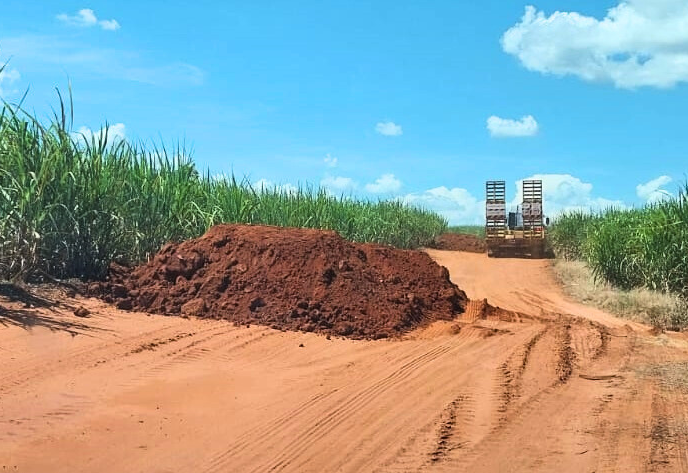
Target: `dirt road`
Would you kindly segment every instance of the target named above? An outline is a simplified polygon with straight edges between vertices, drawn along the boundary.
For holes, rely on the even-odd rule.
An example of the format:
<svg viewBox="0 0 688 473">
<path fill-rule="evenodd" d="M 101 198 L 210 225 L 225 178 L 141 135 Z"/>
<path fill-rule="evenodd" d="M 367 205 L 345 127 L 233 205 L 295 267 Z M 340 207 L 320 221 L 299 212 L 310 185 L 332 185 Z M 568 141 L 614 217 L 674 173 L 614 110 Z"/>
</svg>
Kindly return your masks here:
<svg viewBox="0 0 688 473">
<path fill-rule="evenodd" d="M 566 300 L 550 275 L 547 261 L 488 259 L 482 254 L 430 251 L 431 256 L 449 269 L 453 280 L 472 297 L 516 312 L 488 315 L 477 302 L 460 322 L 435 323 L 400 340 L 356 341 L 256 327 L 237 327 L 225 322 L 120 312 L 98 301 L 57 296 L 27 301 L 23 294 L 0 297 L 0 469 L 21 472 L 126 472 L 409 471 L 688 471 L 688 340 L 683 334 L 650 335 L 648 329 Z M 80 304 L 92 311 L 88 318 L 74 317 L 72 310 Z"/>
</svg>

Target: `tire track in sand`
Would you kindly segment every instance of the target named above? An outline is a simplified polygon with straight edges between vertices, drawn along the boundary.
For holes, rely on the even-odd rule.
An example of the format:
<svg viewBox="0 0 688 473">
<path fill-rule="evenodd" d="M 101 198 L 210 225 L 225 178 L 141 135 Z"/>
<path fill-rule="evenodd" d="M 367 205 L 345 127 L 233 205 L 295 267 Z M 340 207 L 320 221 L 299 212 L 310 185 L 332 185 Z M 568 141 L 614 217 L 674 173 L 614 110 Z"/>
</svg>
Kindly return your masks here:
<svg viewBox="0 0 688 473">
<path fill-rule="evenodd" d="M 389 388 L 403 381 L 414 373 L 419 368 L 447 353 L 455 347 L 440 345 L 413 358 L 382 379 L 348 397 L 319 419 L 314 422 L 312 426 L 285 446 L 279 454 L 275 455 L 272 463 L 257 466 L 253 471 L 274 471 L 285 468 L 294 459 L 311 443 L 313 439 L 321 437 L 353 412 Z M 231 459 L 231 455 L 243 446 L 243 442 L 238 445 L 230 447 L 212 460 L 207 470 L 209 472 L 226 471 L 227 463 Z M 273 436 L 276 431 L 272 430 Z"/>
</svg>

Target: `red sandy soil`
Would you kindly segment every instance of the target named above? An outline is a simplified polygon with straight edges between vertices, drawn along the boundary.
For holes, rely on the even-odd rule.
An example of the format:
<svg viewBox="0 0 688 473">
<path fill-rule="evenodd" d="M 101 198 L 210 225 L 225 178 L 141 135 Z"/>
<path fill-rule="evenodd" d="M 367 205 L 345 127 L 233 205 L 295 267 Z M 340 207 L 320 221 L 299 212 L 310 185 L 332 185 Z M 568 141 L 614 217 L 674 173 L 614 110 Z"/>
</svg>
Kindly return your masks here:
<svg viewBox="0 0 688 473">
<path fill-rule="evenodd" d="M 450 271 L 451 278 L 473 299 L 459 318 L 425 325 L 398 338 L 383 340 L 355 340 L 253 325 L 249 328 L 210 318 L 174 317 L 119 310 L 100 300 L 59 292 L 32 294 L 0 287 L 0 469 L 22 472 L 307 472 L 457 472 L 688 471 L 688 340 L 684 333 L 650 334 L 648 328 L 568 300 L 554 281 L 547 260 L 489 259 L 483 254 L 428 250 L 429 254 Z"/>
<path fill-rule="evenodd" d="M 486 245 L 484 240 L 474 235 L 457 233 L 446 233 L 437 237 L 432 247 L 435 249 L 454 251 L 460 251 L 478 253 L 486 253 Z"/>
<path fill-rule="evenodd" d="M 109 282 L 91 289 L 105 294 L 106 301 L 115 301 L 120 308 L 172 315 L 177 314 L 223 318 L 242 325 L 255 323 L 279 329 L 299 330 L 358 338 L 385 338 L 399 334 L 436 320 L 450 320 L 464 311 L 467 298 L 450 280 L 448 271 L 436 263 L 424 252 L 348 242 L 332 231 L 240 225 L 216 225 L 200 238 L 166 246 L 148 263 L 130 271 L 120 267 L 113 268 Z"/>
</svg>

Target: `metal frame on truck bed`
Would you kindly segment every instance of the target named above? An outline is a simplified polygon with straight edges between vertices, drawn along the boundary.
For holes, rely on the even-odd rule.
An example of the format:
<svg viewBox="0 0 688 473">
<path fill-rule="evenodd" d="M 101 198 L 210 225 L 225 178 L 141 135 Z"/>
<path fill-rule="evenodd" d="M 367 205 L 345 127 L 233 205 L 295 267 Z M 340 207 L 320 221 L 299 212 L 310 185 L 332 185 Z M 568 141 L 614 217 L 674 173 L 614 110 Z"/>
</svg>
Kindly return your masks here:
<svg viewBox="0 0 688 473">
<path fill-rule="evenodd" d="M 507 214 L 505 181 L 486 181 L 486 224 L 485 231 L 488 256 L 493 257 L 521 257 L 542 258 L 545 253 L 545 229 L 543 211 L 542 180 L 523 180 L 523 201 L 519 208 L 514 212 Z"/>
</svg>

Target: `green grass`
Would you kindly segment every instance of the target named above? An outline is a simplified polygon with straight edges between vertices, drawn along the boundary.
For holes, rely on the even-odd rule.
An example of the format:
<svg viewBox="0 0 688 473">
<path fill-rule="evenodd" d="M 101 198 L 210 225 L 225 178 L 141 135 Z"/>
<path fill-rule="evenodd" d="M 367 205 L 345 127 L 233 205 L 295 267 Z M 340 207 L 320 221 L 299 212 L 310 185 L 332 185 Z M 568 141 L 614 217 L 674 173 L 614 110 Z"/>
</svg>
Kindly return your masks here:
<svg viewBox="0 0 688 473">
<path fill-rule="evenodd" d="M 447 222 L 435 213 L 394 201 L 373 202 L 334 196 L 323 189 L 304 187 L 294 191 L 253 188 L 249 182 L 231 176 L 218 178 L 199 172 L 182 147 L 171 149 L 111 140 L 106 132 L 87 141 L 71 133 L 69 112 L 60 99 L 60 108 L 50 123 L 44 125 L 17 107 L 3 103 L 0 115 L 0 279 L 31 278 L 38 276 L 96 278 L 104 276 L 111 260 L 136 264 L 149 258 L 165 243 L 199 236 L 211 226 L 222 222 L 277 225 L 335 230 L 348 240 L 386 244 L 404 248 L 422 247 L 446 230 Z"/>
<path fill-rule="evenodd" d="M 474 235 L 484 239 L 485 235 L 485 227 L 477 225 L 463 225 L 461 226 L 451 226 L 447 228 L 447 231 L 453 233 L 457 233 Z"/>
<path fill-rule="evenodd" d="M 548 243 L 558 257 L 568 260 L 576 260 L 585 258 L 584 247 L 587 237 L 587 232 L 591 225 L 601 217 L 598 215 L 581 211 L 572 211 L 561 216 L 555 220 L 552 226 L 548 229 L 547 236 Z"/>
<path fill-rule="evenodd" d="M 549 233 L 550 242 L 556 254 L 564 259 L 585 261 L 598 280 L 605 281 L 620 289 L 626 290 L 645 288 L 664 293 L 678 295 L 684 299 L 688 298 L 688 183 L 675 196 L 641 208 L 624 210 L 612 209 L 592 214 L 577 212 L 565 214 L 556 219 Z"/>
</svg>

